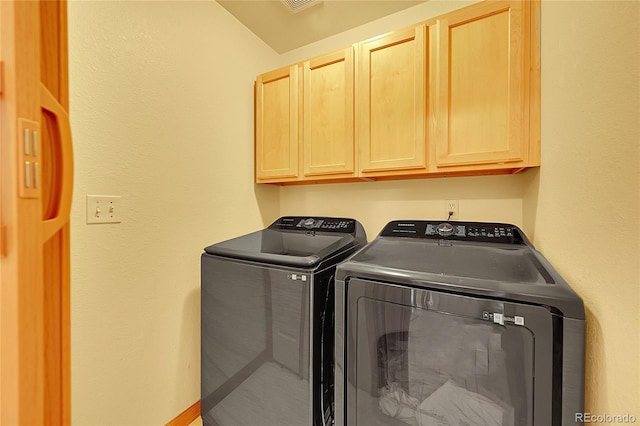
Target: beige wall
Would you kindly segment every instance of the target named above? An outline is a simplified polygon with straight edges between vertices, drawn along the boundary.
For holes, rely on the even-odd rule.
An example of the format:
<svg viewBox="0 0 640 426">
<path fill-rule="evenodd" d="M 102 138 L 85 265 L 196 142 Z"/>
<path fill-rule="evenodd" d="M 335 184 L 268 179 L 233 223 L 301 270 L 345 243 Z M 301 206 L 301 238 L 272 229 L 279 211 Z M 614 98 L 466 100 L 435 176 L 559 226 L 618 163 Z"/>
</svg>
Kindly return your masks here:
<svg viewBox="0 0 640 426">
<path fill-rule="evenodd" d="M 579 2 L 553 2 L 543 2 L 542 13 L 542 166 L 539 171 L 527 172 L 524 177 L 524 200 L 525 224 L 535 243 L 583 298 L 587 309 L 587 409 L 593 413 L 623 414 L 631 412 L 640 420 L 640 215 L 640 31 L 640 1 Z"/>
<path fill-rule="evenodd" d="M 88 2 L 70 1 L 69 8 L 70 78 L 71 118 L 75 150 L 75 182 L 72 218 L 72 420 L 75 425 L 159 425 L 167 422 L 199 399 L 200 368 L 199 327 L 199 256 L 205 246 L 233 235 L 258 229 L 278 215 L 278 189 L 253 185 L 253 80 L 258 72 L 275 65 L 276 55 L 215 2 Z M 85 220 L 85 198 L 86 194 L 121 195 L 122 223 L 115 225 L 86 225 Z"/>
<path fill-rule="evenodd" d="M 353 217 L 361 221 L 366 231 L 369 242 L 375 237 L 387 222 L 396 219 L 446 219 L 444 200 L 451 199 L 459 200 L 460 220 L 497 221 L 522 225 L 522 177 L 518 175 L 508 176 L 465 177 L 444 179 L 430 179 L 319 185 L 286 187 L 281 189 L 281 215 L 319 215 Z"/>
<path fill-rule="evenodd" d="M 523 226 L 536 244 L 582 296 L 588 309 L 587 409 L 593 412 L 640 414 L 639 406 L 639 236 L 638 69 L 638 2 L 544 2 L 542 23 L 543 103 L 543 168 L 518 175 L 276 187 L 253 184 L 252 84 L 256 74 L 428 18 L 470 2 L 432 1 L 278 57 L 215 2 L 69 2 L 71 114 L 76 158 L 76 181 L 72 219 L 72 399 L 74 424 L 148 425 L 165 423 L 199 398 L 199 254 L 205 245 L 259 228 L 283 214 L 354 216 L 363 222 L 371 240 L 389 219 L 444 217 L 444 199 L 460 199 L 461 220 L 501 220 Z M 124 220 L 120 225 L 85 225 L 85 196 L 89 194 L 121 195 Z M 588 235 L 587 226 L 597 221 L 600 232 Z M 609 230 L 627 229 L 619 240 Z"/>
</svg>

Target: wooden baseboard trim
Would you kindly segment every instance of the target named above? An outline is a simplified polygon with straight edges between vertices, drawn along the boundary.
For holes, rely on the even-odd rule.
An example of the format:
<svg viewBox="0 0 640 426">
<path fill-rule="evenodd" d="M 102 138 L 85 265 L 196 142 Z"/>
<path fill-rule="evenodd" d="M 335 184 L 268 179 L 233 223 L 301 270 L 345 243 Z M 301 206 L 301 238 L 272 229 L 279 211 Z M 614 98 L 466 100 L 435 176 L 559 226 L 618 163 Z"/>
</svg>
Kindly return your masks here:
<svg viewBox="0 0 640 426">
<path fill-rule="evenodd" d="M 168 423 L 167 422 L 166 426 L 187 426 L 197 419 L 201 414 L 201 405 L 199 400 Z"/>
</svg>

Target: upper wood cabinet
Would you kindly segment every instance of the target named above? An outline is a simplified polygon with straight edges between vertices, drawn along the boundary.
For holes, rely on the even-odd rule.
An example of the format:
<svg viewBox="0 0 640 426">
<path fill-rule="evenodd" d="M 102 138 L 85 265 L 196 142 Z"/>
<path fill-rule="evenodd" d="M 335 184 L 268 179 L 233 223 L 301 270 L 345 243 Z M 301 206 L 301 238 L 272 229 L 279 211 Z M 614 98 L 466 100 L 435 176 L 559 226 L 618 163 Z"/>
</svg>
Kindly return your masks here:
<svg viewBox="0 0 640 426">
<path fill-rule="evenodd" d="M 304 62 L 303 67 L 303 117 L 302 121 L 303 131 L 303 174 L 305 178 L 312 177 L 316 179 L 355 176 L 356 169 L 354 159 L 355 145 L 354 122 L 354 58 L 353 47 Z"/>
<path fill-rule="evenodd" d="M 406 170 L 417 171 L 426 169 L 425 137 L 426 77 L 426 39 L 425 25 L 416 27 L 360 43 L 359 48 L 358 79 L 358 142 L 360 150 L 360 163 L 362 175 L 386 175 Z"/>
<path fill-rule="evenodd" d="M 286 67 L 258 76 L 256 83 L 255 120 L 256 120 L 255 153 L 256 180 L 260 182 L 290 180 L 298 177 L 298 143 L 299 77 L 299 65 Z"/>
<path fill-rule="evenodd" d="M 299 183 L 333 180 L 344 180 L 511 173 L 540 164 L 540 2 L 527 0 L 497 1 L 487 0 L 419 23 L 414 26 L 363 41 L 343 50 L 258 76 L 256 86 L 256 182 Z"/>
<path fill-rule="evenodd" d="M 321 180 L 354 177 L 356 173 L 355 162 L 354 105 L 354 59 L 353 46 L 345 49 L 258 76 L 256 83 L 256 131 L 255 160 L 257 182 L 292 182 L 304 179 Z"/>
<path fill-rule="evenodd" d="M 529 115 L 529 47 L 528 43 L 529 19 L 528 2 L 513 1 L 481 3 L 440 17 L 430 29 L 433 51 L 437 52 L 434 63 L 434 73 L 438 76 L 434 83 L 433 114 L 435 126 L 436 163 L 438 168 L 454 166 L 499 163 L 518 163 L 524 165 L 528 159 L 527 154 Z"/>
</svg>

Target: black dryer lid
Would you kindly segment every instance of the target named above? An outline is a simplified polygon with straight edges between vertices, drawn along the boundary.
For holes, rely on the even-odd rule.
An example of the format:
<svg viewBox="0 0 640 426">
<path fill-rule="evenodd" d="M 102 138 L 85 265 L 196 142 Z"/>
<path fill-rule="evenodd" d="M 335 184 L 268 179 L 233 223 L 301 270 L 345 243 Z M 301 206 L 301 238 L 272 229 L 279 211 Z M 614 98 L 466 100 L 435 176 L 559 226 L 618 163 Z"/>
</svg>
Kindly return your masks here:
<svg viewBox="0 0 640 426">
<path fill-rule="evenodd" d="M 362 227 L 356 220 L 345 218 L 311 217 L 282 217 L 265 229 L 224 241 L 205 248 L 205 253 L 236 259 L 303 268 L 314 268 L 322 261 L 342 251 L 360 247 L 366 243 L 366 236 Z"/>
<path fill-rule="evenodd" d="M 469 292 L 481 295 L 522 301 L 554 307 L 565 315 L 584 319 L 584 310 L 582 301 L 544 257 L 534 247 L 519 228 L 511 224 L 468 222 L 443 222 L 452 226 L 443 226 L 442 222 L 420 221 L 395 221 L 389 223 L 377 238 L 339 267 L 336 279 L 344 280 L 349 277 L 360 277 L 441 289 L 456 292 Z"/>
</svg>

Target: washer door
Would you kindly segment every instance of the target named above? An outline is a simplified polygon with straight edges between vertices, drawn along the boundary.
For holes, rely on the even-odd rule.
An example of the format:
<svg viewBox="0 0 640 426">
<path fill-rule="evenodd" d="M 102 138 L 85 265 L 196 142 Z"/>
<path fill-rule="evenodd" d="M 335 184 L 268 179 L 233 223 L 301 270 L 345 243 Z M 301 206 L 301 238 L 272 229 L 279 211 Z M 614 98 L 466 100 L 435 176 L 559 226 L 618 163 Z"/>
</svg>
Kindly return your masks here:
<svg viewBox="0 0 640 426">
<path fill-rule="evenodd" d="M 313 425 L 310 374 L 311 355 L 310 350 L 310 291 L 313 285 L 312 275 L 303 270 L 283 269 L 221 258 L 204 254 L 202 258 L 201 313 L 201 409 L 203 425 L 234 426 L 309 426 Z"/>
<path fill-rule="evenodd" d="M 350 279 L 347 284 L 345 387 L 345 424 L 352 426 L 399 425 L 407 424 L 424 426 L 441 425 L 511 426 L 555 425 L 552 416 L 554 351 L 553 346 L 554 315 L 542 307 L 414 288 L 360 279 Z"/>
</svg>

